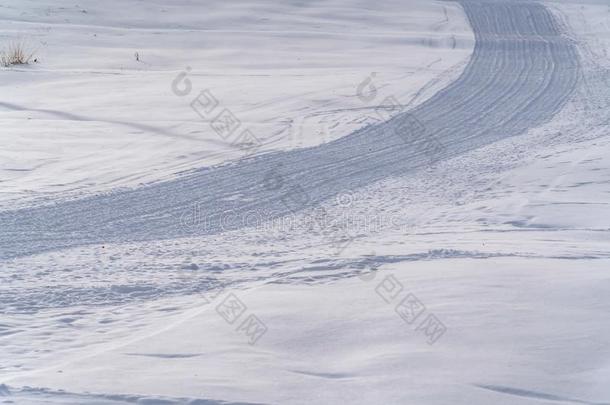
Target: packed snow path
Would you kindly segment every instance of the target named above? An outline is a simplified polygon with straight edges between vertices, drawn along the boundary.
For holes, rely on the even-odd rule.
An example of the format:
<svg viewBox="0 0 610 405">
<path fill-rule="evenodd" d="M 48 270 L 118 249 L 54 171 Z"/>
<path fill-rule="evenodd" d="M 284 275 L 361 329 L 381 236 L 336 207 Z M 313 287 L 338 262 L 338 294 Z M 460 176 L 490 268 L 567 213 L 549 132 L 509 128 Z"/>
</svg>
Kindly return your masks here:
<svg viewBox="0 0 610 405">
<path fill-rule="evenodd" d="M 568 99 L 577 83 L 580 68 L 576 46 L 562 33 L 560 25 L 543 5 L 534 3 L 461 1 L 476 37 L 476 45 L 469 64 L 457 80 L 424 103 L 410 111 L 399 113 L 384 123 L 367 127 L 339 140 L 312 148 L 265 154 L 233 163 L 201 170 L 175 180 L 120 192 L 52 205 L 0 213 L 0 258 L 5 259 L 50 250 L 87 244 L 175 238 L 199 234 L 208 234 L 241 227 L 256 220 L 275 218 L 306 208 L 338 194 L 392 176 L 402 175 L 426 166 L 432 161 L 445 159 L 504 138 L 517 135 L 550 119 Z"/>
</svg>

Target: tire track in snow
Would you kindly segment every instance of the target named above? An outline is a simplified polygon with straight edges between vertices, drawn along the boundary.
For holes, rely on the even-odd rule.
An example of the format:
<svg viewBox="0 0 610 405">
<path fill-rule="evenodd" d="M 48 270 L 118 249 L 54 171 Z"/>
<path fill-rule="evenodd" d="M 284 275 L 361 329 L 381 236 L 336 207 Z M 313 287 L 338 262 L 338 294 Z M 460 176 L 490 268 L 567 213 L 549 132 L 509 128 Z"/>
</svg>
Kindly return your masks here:
<svg viewBox="0 0 610 405">
<path fill-rule="evenodd" d="M 175 180 L 111 194 L 47 206 L 0 213 L 0 258 L 5 259 L 51 250 L 88 244 L 177 238 L 199 234 L 212 234 L 245 226 L 237 217 L 225 218 L 228 214 L 239 213 L 242 218 L 251 215 L 268 219 L 281 217 L 291 212 L 282 200 L 295 184 L 301 188 L 308 206 L 313 206 L 340 193 L 364 186 L 391 176 L 401 176 L 425 167 L 431 159 L 425 139 L 416 139 L 407 145 L 397 133 L 406 130 L 414 116 L 426 126 L 426 136 L 439 140 L 444 147 L 433 156 L 436 160 L 449 158 L 504 138 L 520 134 L 549 120 L 565 103 L 576 86 L 581 71 L 576 46 L 562 34 L 559 24 L 545 7 L 539 3 L 474 1 L 462 0 L 462 4 L 475 34 L 476 43 L 470 62 L 457 80 L 414 109 L 375 126 L 366 127 L 333 142 L 311 148 L 266 154 L 225 165 L 204 169 Z M 207 226 L 190 230 L 181 225 L 181 218 L 196 202 L 201 208 Z M 284 185 L 272 191 L 263 184 L 272 171 L 280 173 Z"/>
</svg>

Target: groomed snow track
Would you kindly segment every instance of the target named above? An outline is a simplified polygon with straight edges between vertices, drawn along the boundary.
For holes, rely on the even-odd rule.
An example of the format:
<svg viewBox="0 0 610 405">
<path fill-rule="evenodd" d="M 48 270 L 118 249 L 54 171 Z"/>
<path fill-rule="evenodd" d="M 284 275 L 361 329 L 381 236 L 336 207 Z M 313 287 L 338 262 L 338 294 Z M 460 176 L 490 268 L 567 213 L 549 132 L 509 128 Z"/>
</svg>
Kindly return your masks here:
<svg viewBox="0 0 610 405">
<path fill-rule="evenodd" d="M 375 126 L 369 126 L 339 140 L 312 148 L 261 155 L 234 163 L 205 169 L 175 180 L 111 194 L 51 205 L 0 213 L 0 258 L 5 259 L 51 250 L 88 244 L 165 239 L 220 232 L 245 226 L 244 218 L 276 218 L 318 203 L 343 192 L 393 176 L 403 175 L 428 165 L 431 160 L 442 160 L 507 137 L 515 136 L 550 119 L 566 102 L 576 85 L 581 70 L 575 44 L 564 36 L 558 23 L 544 6 L 538 3 L 461 1 L 476 37 L 473 55 L 463 73 L 456 81 L 416 108 Z M 199 218 L 188 218 L 195 205 L 200 207 Z"/>
</svg>

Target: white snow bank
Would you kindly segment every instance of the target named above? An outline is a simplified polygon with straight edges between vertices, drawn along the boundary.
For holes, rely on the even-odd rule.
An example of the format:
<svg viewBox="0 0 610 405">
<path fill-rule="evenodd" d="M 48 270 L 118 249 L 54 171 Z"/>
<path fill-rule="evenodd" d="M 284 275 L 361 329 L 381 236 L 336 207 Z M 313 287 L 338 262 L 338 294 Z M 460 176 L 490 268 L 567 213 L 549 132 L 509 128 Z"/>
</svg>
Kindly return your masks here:
<svg viewBox="0 0 610 405">
<path fill-rule="evenodd" d="M 569 261 L 540 259 L 498 258 L 492 260 L 454 259 L 382 265 L 373 280 L 365 281 L 355 277 L 321 285 L 268 285 L 256 290 L 234 291 L 248 309 L 236 324 L 228 324 L 214 309 L 225 296 L 197 310 L 184 313 L 171 323 L 161 319 L 148 327 L 149 336 L 132 335 L 131 341 L 117 342 L 100 352 L 81 343 L 81 356 L 10 381 L 9 386 L 60 387 L 74 393 L 119 394 L 215 399 L 281 404 L 340 403 L 411 403 L 432 404 L 465 403 L 530 404 L 542 395 L 554 396 L 568 402 L 602 403 L 610 392 L 596 369 L 607 366 L 609 324 L 605 321 L 608 308 L 603 304 L 610 286 L 606 271 L 610 261 Z M 267 330 L 254 347 L 247 344 L 248 336 L 236 329 L 248 314 L 254 314 L 265 323 Z M 395 308 L 410 293 L 426 307 L 414 321 L 401 318 Z M 432 345 L 435 335 L 418 326 L 433 314 L 447 329 Z M 402 289 L 392 300 L 380 283 L 385 280 Z M 544 289 L 552 279 L 553 287 Z"/>
</svg>

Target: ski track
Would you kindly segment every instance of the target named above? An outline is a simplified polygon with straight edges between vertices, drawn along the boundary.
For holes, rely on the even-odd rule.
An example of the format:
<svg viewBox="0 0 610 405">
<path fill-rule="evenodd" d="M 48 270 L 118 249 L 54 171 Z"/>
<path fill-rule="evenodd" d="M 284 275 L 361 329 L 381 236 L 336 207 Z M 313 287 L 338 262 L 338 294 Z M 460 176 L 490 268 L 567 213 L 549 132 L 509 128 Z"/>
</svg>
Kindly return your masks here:
<svg viewBox="0 0 610 405">
<path fill-rule="evenodd" d="M 363 128 L 341 139 L 312 148 L 263 154 L 220 166 L 203 169 L 171 181 L 84 199 L 0 213 L 0 260 L 81 245 L 166 239 L 205 234 L 214 234 L 245 226 L 244 218 L 277 218 L 315 205 L 334 196 L 392 176 L 398 176 L 426 167 L 431 161 L 447 159 L 501 139 L 518 135 L 549 120 L 566 102 L 577 84 L 581 69 L 576 45 L 561 32 L 560 25 L 542 4 L 522 2 L 492 2 L 463 0 L 462 4 L 475 34 L 476 43 L 470 62 L 457 80 L 428 100 L 409 112 L 402 112 L 380 124 Z M 192 210 L 196 204 L 201 211 Z"/>
</svg>

